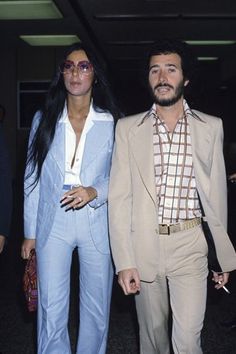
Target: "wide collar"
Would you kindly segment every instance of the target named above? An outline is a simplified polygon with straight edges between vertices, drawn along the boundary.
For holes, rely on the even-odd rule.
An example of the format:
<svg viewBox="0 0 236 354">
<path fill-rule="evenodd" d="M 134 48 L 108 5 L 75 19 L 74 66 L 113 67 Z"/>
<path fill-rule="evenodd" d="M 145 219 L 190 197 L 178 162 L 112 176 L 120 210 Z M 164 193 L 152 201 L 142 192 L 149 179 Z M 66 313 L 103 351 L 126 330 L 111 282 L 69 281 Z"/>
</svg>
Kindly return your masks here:
<svg viewBox="0 0 236 354">
<path fill-rule="evenodd" d="M 86 140 L 85 145 L 81 170 L 81 172 L 95 159 L 100 150 L 107 142 L 111 135 L 110 133 L 113 125 L 113 120 L 112 116 L 108 113 L 100 111 L 95 110 L 92 104 L 91 104 L 89 113 L 90 117 L 89 118 L 91 122 L 91 126 L 86 136 Z M 65 124 L 63 124 L 67 111 L 64 109 L 63 113 L 57 124 L 53 141 L 50 151 L 51 156 L 53 157 L 57 164 L 61 172 L 64 174 L 65 166 Z"/>
<path fill-rule="evenodd" d="M 156 192 L 154 168 L 153 143 L 153 118 L 150 110 L 140 115 L 139 114 L 135 123 L 131 128 L 129 133 L 130 135 L 130 144 L 132 153 L 137 165 L 139 172 L 144 184 L 154 203 L 156 203 Z M 212 141 L 210 127 L 202 114 L 189 109 L 187 113 L 187 117 L 190 127 L 193 161 L 195 174 L 197 175 L 197 179 L 202 180 L 205 168 L 209 168 L 209 157 L 211 149 Z M 205 187 L 207 193 L 209 190 L 209 186 L 207 181 Z"/>
</svg>

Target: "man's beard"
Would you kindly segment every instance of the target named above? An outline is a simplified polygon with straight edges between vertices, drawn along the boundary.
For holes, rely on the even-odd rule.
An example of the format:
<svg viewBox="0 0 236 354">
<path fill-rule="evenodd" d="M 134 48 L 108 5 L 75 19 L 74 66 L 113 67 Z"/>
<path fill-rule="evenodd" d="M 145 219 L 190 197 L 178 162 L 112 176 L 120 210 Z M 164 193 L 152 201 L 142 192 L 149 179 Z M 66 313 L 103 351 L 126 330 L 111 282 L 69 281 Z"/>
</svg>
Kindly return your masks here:
<svg viewBox="0 0 236 354">
<path fill-rule="evenodd" d="M 157 104 L 164 107 L 171 106 L 178 102 L 183 95 L 184 93 L 184 80 L 182 80 L 175 89 L 174 91 L 174 95 L 172 97 L 168 98 L 161 98 L 156 96 L 155 94 L 155 90 L 159 87 L 169 87 L 173 89 L 174 89 L 174 87 L 168 84 L 159 84 L 154 87 L 154 89 L 151 89 L 151 94 L 154 101 Z"/>
</svg>

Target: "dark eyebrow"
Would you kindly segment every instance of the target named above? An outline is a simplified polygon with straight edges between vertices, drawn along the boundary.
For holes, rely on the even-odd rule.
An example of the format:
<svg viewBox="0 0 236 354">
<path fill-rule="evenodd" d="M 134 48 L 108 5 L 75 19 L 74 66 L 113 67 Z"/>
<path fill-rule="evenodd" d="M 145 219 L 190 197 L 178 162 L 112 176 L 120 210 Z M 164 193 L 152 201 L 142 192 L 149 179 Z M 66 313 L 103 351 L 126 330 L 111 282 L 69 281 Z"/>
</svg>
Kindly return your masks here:
<svg viewBox="0 0 236 354">
<path fill-rule="evenodd" d="M 157 64 L 152 65 L 149 69 L 149 71 L 154 68 L 156 67 L 157 68 L 160 66 Z"/>
<path fill-rule="evenodd" d="M 178 65 L 176 65 L 172 63 L 168 63 L 164 66 L 171 67 L 179 68 L 176 66 Z"/>
<path fill-rule="evenodd" d="M 165 63 L 165 67 L 173 67 L 177 69 L 178 69 L 177 65 L 171 63 L 167 63 L 166 65 Z M 158 68 L 161 66 L 159 64 L 156 64 L 152 65 L 149 69 L 149 71 L 154 68 Z"/>
</svg>

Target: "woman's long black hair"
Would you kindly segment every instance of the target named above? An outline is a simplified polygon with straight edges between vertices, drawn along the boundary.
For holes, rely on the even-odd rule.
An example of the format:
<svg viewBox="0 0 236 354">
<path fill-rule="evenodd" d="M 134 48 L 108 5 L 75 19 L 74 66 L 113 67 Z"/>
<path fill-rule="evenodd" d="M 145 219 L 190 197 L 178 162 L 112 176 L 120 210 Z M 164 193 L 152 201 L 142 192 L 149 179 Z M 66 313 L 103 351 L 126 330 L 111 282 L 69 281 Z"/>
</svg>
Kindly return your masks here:
<svg viewBox="0 0 236 354">
<path fill-rule="evenodd" d="M 55 133 L 56 125 L 62 114 L 67 96 L 67 92 L 64 83 L 63 75 L 60 71 L 58 66 L 57 72 L 51 82 L 42 111 L 42 115 L 39 124 L 28 151 L 27 165 L 31 165 L 26 178 L 29 178 L 35 171 L 35 179 L 31 185 L 36 185 L 40 177 L 43 164 L 52 143 Z M 67 58 L 69 54 L 75 51 L 82 50 L 85 52 L 94 69 L 94 80 L 92 90 L 93 105 L 95 110 L 100 111 L 106 111 L 111 113 L 115 121 L 121 116 L 112 94 L 111 89 L 104 70 L 103 66 L 99 64 L 97 57 L 91 50 L 81 43 L 76 43 L 66 49 L 62 62 Z"/>
</svg>

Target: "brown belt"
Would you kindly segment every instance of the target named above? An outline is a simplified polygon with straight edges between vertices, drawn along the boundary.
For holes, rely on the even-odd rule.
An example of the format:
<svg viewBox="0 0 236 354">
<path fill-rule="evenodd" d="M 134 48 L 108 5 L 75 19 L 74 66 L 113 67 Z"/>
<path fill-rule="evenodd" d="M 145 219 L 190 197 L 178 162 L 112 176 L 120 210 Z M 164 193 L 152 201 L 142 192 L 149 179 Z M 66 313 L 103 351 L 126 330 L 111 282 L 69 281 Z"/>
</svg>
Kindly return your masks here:
<svg viewBox="0 0 236 354">
<path fill-rule="evenodd" d="M 195 227 L 196 226 L 201 224 L 202 217 L 198 217 L 196 218 L 187 220 L 174 224 L 159 224 L 159 234 L 169 235 L 173 233 L 190 229 Z"/>
</svg>

